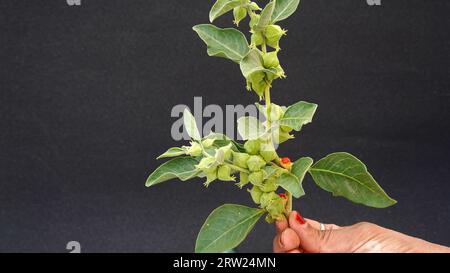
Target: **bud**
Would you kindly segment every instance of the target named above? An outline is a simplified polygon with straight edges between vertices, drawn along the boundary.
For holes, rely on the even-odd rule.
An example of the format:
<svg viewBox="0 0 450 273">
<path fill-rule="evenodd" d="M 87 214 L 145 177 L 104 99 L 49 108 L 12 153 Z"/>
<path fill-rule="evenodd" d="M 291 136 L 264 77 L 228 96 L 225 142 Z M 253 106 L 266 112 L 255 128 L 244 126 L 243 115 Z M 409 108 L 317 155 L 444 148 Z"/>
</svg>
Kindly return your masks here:
<svg viewBox="0 0 450 273">
<path fill-rule="evenodd" d="M 251 46 L 254 47 L 258 46 L 262 44 L 263 44 L 264 40 L 262 33 L 257 31 L 257 32 L 252 33 L 251 38 Z"/>
<path fill-rule="evenodd" d="M 257 155 L 259 153 L 260 149 L 260 141 L 258 140 L 249 140 L 245 142 L 244 147 L 247 153 L 251 155 Z"/>
<path fill-rule="evenodd" d="M 286 132 L 279 128 L 277 128 L 273 130 L 273 140 L 274 142 L 279 144 L 284 142 L 290 139 L 293 139 L 294 137 L 294 136 Z"/>
<path fill-rule="evenodd" d="M 231 143 L 226 146 L 220 147 L 220 148 L 216 150 L 215 158 L 217 162 L 222 163 L 226 160 L 230 159 L 232 154 L 232 148 L 231 150 L 232 145 Z"/>
<path fill-rule="evenodd" d="M 202 142 L 202 144 L 204 148 L 208 148 L 212 146 L 213 145 L 215 140 L 213 139 L 204 139 Z"/>
<path fill-rule="evenodd" d="M 279 40 L 280 40 L 282 36 L 286 34 L 286 31 L 281 28 L 280 26 L 276 25 L 270 25 L 268 26 L 267 26 L 264 32 L 264 36 L 266 37 L 266 41 L 268 45 L 276 49 L 279 49 Z"/>
<path fill-rule="evenodd" d="M 282 131 L 288 133 L 292 131 L 293 129 L 287 126 L 283 125 L 280 126 L 280 127 Z"/>
<path fill-rule="evenodd" d="M 266 209 L 271 217 L 276 220 L 280 220 L 284 217 L 284 213 L 286 209 L 285 207 L 286 207 L 287 200 L 286 200 L 282 198 L 277 195 L 277 197 L 272 199 L 266 207 Z"/>
<path fill-rule="evenodd" d="M 277 194 L 273 192 L 268 192 L 270 193 L 263 193 L 261 196 L 260 200 L 261 206 L 262 208 L 266 208 L 274 199 L 280 198 Z"/>
<path fill-rule="evenodd" d="M 288 133 L 281 131 L 280 132 L 279 137 L 278 141 L 280 141 L 277 143 L 282 143 L 286 141 L 294 138 L 294 136 Z"/>
<path fill-rule="evenodd" d="M 253 186 L 251 190 L 246 190 L 249 192 L 250 192 L 252 199 L 255 204 L 260 204 L 260 200 L 261 196 L 263 193 L 257 186 Z"/>
<path fill-rule="evenodd" d="M 248 178 L 249 182 L 253 184 L 253 185 L 260 186 L 262 185 L 264 178 L 264 173 L 261 171 L 257 171 L 249 174 Z"/>
<path fill-rule="evenodd" d="M 258 96 L 262 97 L 267 86 L 267 84 L 265 80 L 266 74 L 267 73 L 261 72 L 255 72 L 250 75 L 248 80 L 250 81 L 252 89 L 258 94 Z"/>
<path fill-rule="evenodd" d="M 266 163 L 266 162 L 261 156 L 257 155 L 251 155 L 247 161 L 247 166 L 249 170 L 253 172 L 258 171 L 267 164 Z"/>
<path fill-rule="evenodd" d="M 262 186 L 260 186 L 260 190 L 267 193 L 269 192 L 273 192 L 277 190 L 278 189 L 278 185 L 275 183 L 275 179 L 273 178 L 271 178 L 264 181 Z"/>
<path fill-rule="evenodd" d="M 199 156 L 202 154 L 202 148 L 200 144 L 196 142 L 190 142 L 191 146 L 187 148 L 186 154 L 187 154 L 194 157 Z"/>
<path fill-rule="evenodd" d="M 243 153 L 233 152 L 233 164 L 234 164 L 239 167 L 243 168 L 247 168 L 247 160 L 249 159 L 250 155 L 246 153 Z"/>
<path fill-rule="evenodd" d="M 197 168 L 206 173 L 207 172 L 212 170 L 212 168 L 216 167 L 216 159 L 213 157 L 206 157 L 202 158 L 198 165 L 194 166 Z"/>
<path fill-rule="evenodd" d="M 260 100 L 263 96 L 266 89 L 268 85 L 264 80 L 262 81 L 256 82 L 252 82 L 252 88 L 255 92 L 260 98 Z"/>
<path fill-rule="evenodd" d="M 285 73 L 283 69 L 280 65 L 274 69 L 276 69 L 276 78 L 286 78 L 286 77 Z"/>
<path fill-rule="evenodd" d="M 258 4 L 254 2 L 253 2 L 252 2 L 248 5 L 250 9 L 254 11 L 256 10 L 258 11 L 262 9 L 258 6 Z"/>
<path fill-rule="evenodd" d="M 273 224 L 275 221 L 271 216 L 270 214 L 267 214 L 265 218 L 265 221 L 270 224 Z"/>
<path fill-rule="evenodd" d="M 205 176 L 206 174 L 207 181 L 204 183 L 205 187 L 208 187 L 210 183 L 216 180 L 217 178 L 217 167 L 213 167 L 209 169 L 204 171 Z"/>
<path fill-rule="evenodd" d="M 240 172 L 240 180 L 238 184 L 236 185 L 241 188 L 247 184 L 249 183 L 248 173 L 242 172 Z"/>
<path fill-rule="evenodd" d="M 224 181 L 235 181 L 235 177 L 231 176 L 231 169 L 229 166 L 225 165 L 221 165 L 218 169 L 217 174 L 218 179 Z"/>
<path fill-rule="evenodd" d="M 277 54 L 279 53 L 275 51 L 274 51 L 272 52 L 271 52 L 263 54 L 264 67 L 267 68 L 274 68 L 279 66 L 280 64 Z"/>
<path fill-rule="evenodd" d="M 233 11 L 234 19 L 234 23 L 238 26 L 239 26 L 239 22 L 244 19 L 247 15 L 247 10 L 243 7 L 235 7 Z"/>
<path fill-rule="evenodd" d="M 252 89 L 251 84 L 251 80 L 250 82 L 247 78 L 246 83 L 246 87 L 247 91 L 251 91 Z"/>
<path fill-rule="evenodd" d="M 273 145 L 271 141 L 267 142 L 269 143 L 262 143 L 261 146 L 260 154 L 264 159 L 266 162 L 270 162 L 278 158 L 278 156 Z"/>
<path fill-rule="evenodd" d="M 251 18 L 249 22 L 249 28 L 252 29 L 258 24 L 260 19 L 260 15 L 258 14 L 250 14 L 250 18 Z"/>
<path fill-rule="evenodd" d="M 283 116 L 284 115 L 284 111 L 281 106 L 275 104 L 271 104 L 270 111 L 270 120 L 272 121 L 276 121 L 280 120 Z"/>
</svg>

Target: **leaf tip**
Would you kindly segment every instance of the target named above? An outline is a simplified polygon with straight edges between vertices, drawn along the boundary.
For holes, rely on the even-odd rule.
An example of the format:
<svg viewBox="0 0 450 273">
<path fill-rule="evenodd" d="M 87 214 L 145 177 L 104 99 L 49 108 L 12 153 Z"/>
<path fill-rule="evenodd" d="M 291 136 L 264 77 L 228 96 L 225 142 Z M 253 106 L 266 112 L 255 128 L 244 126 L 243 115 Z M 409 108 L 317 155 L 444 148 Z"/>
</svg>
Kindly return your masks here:
<svg viewBox="0 0 450 273">
<path fill-rule="evenodd" d="M 214 15 L 212 13 L 211 15 L 210 13 L 209 18 L 210 23 L 214 23 L 213 22 L 215 19 Z"/>
</svg>

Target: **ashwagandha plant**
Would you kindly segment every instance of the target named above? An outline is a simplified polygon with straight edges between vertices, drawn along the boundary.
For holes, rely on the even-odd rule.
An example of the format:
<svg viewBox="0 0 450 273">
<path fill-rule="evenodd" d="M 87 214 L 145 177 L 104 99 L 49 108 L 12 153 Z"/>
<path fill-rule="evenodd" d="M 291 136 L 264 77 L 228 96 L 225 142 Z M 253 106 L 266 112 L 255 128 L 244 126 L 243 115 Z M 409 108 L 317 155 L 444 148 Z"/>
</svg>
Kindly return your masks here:
<svg viewBox="0 0 450 273">
<path fill-rule="evenodd" d="M 280 39 L 287 34 L 277 23 L 291 16 L 299 6 L 300 0 L 270 0 L 262 10 L 257 3 L 248 0 L 217 0 L 210 11 L 210 22 L 232 10 L 236 26 L 249 15 L 250 44 L 243 33 L 233 28 L 220 28 L 210 24 L 197 25 L 192 28 L 206 44 L 208 56 L 227 58 L 238 64 L 247 83 L 247 90 L 255 92 L 265 105 L 256 103 L 258 109 L 266 117 L 264 122 L 248 115 L 237 120 L 238 131 L 246 143 L 239 143 L 222 134 L 212 133 L 204 137 L 200 135 L 194 118 L 188 110 L 184 110 L 183 117 L 185 129 L 192 140 L 189 146 L 171 148 L 157 158 L 174 157 L 157 168 L 147 179 L 146 186 L 152 186 L 174 178 L 184 181 L 197 177 L 206 178 L 205 187 L 216 180 L 227 181 L 235 181 L 239 175 L 238 188 L 247 188 L 253 201 L 259 207 L 253 208 L 240 205 L 226 204 L 215 209 L 207 218 L 198 235 L 195 248 L 195 252 L 223 252 L 238 246 L 252 229 L 261 216 L 266 215 L 265 220 L 270 223 L 287 216 L 292 209 L 292 199 L 301 197 L 305 194 L 301 183 L 308 172 L 319 187 L 337 196 L 342 196 L 353 202 L 376 208 L 385 208 L 397 202 L 390 198 L 372 177 L 363 163 L 354 156 L 345 152 L 333 153 L 314 163 L 311 157 L 302 157 L 292 163 L 288 157 L 280 158 L 276 151 L 279 144 L 293 138 L 292 131 L 299 132 L 305 124 L 310 123 L 317 108 L 316 104 L 300 101 L 288 107 L 280 106 L 271 101 L 271 88 L 274 80 L 286 77 L 278 59 Z"/>
</svg>

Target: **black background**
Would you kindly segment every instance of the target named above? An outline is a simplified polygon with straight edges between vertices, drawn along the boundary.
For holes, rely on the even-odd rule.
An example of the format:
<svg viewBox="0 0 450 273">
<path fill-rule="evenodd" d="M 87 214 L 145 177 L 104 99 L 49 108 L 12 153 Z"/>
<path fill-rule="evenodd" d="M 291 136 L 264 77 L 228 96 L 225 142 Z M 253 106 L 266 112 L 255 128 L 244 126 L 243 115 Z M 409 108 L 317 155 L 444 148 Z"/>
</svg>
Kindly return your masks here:
<svg viewBox="0 0 450 273">
<path fill-rule="evenodd" d="M 205 189 L 199 179 L 188 182 L 170 181 L 149 189 L 144 187 L 145 178 L 159 163 L 154 158 L 169 147 L 180 145 L 171 139 L 170 128 L 175 119 L 170 117 L 172 106 L 179 104 L 193 105 L 193 96 L 203 96 L 203 104 L 252 104 L 257 97 L 246 91 L 238 66 L 228 60 L 207 57 L 205 46 L 191 29 L 193 25 L 207 22 L 211 1 L 83 0 L 81 6 L 68 6 L 65 0 L 39 1 L 5 1 L 0 1 L 0 88 L 1 92 L 0 185 L 0 252 L 66 252 L 66 243 L 73 240 L 80 241 L 83 252 L 192 252 L 197 232 L 211 210 L 223 203 L 251 204 L 248 194 L 226 183 L 218 182 Z M 296 139 L 282 146 L 280 154 L 295 158 L 305 154 L 317 159 L 333 151 L 349 151 L 362 159 L 385 190 L 399 202 L 396 206 L 382 210 L 358 206 L 317 189 L 309 178 L 303 184 L 308 195 L 293 204 L 307 217 L 343 225 L 361 221 L 369 221 L 438 243 L 450 245 L 450 184 L 449 80 L 449 0 L 407 0 L 383 1 L 380 7 L 368 6 L 365 0 L 303 0 L 297 13 L 280 24 L 290 31 L 282 41 L 281 61 L 288 75 L 288 79 L 276 82 L 272 97 L 277 104 L 287 105 L 303 100 L 319 103 L 319 108 L 313 123 L 305 127 Z M 237 249 L 241 252 L 270 252 L 274 228 L 261 221 L 245 242 Z M 219 26 L 230 26 L 230 15 L 216 20 Z"/>
</svg>

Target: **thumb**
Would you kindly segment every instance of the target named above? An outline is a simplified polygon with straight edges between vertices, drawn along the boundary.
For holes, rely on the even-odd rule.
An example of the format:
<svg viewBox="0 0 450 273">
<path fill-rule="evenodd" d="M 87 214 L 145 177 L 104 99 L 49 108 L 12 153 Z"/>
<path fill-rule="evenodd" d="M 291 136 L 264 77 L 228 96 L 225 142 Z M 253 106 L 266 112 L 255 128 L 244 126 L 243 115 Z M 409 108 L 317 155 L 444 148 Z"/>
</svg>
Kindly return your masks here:
<svg viewBox="0 0 450 273">
<path fill-rule="evenodd" d="M 298 213 L 298 212 L 294 211 L 289 214 L 289 226 L 296 232 L 300 239 L 300 246 L 305 252 L 314 253 L 318 253 L 322 252 L 325 245 L 331 236 L 331 232 L 321 231 L 316 229 L 309 223 Z"/>
</svg>

